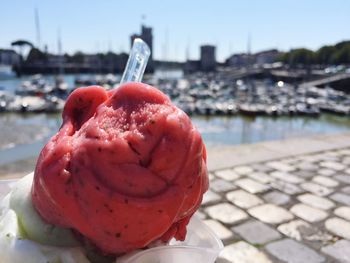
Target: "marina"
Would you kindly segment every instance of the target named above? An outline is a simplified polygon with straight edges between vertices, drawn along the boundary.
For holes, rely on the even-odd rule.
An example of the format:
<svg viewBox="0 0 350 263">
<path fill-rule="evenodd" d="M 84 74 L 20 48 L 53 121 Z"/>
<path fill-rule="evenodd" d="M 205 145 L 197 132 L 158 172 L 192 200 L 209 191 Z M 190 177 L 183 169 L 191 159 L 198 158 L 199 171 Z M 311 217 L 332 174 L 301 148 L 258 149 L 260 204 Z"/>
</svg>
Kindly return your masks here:
<svg viewBox="0 0 350 263">
<path fill-rule="evenodd" d="M 332 88 L 328 85 L 324 87 L 319 87 L 302 84 L 292 84 L 267 78 L 238 78 L 224 71 L 219 71 L 215 73 L 196 73 L 183 75 L 177 78 L 154 77 L 158 74 L 146 76 L 145 82 L 157 87 L 170 97 L 180 108 L 190 115 L 206 115 L 206 116 L 239 114 L 253 116 L 266 115 L 275 117 L 300 115 L 317 116 L 322 112 L 348 116 L 350 112 L 350 95 Z M 120 76 L 111 74 L 105 75 L 81 75 L 53 76 L 45 77 L 41 75 L 31 76 L 24 80 L 12 82 L 12 88 L 10 82 L 0 83 L 0 111 L 5 112 L 58 112 L 62 110 L 66 98 L 73 90 L 80 86 L 99 85 L 109 90 L 119 85 Z"/>
<path fill-rule="evenodd" d="M 224 71 L 213 73 L 200 73 L 184 74 L 180 69 L 171 71 L 157 71 L 152 75 L 145 75 L 145 82 L 157 87 L 169 96 L 175 104 L 189 114 L 192 120 L 201 133 L 208 148 L 219 146 L 228 145 L 250 144 L 265 141 L 302 137 L 306 135 L 323 134 L 330 134 L 349 130 L 350 126 L 349 110 L 350 106 L 350 96 L 342 91 L 338 91 L 328 86 L 321 88 L 302 85 L 294 85 L 281 81 L 277 81 L 267 78 L 229 74 Z M 44 144 L 59 128 L 61 124 L 61 119 L 60 115 L 66 98 L 75 88 L 88 85 L 100 85 L 109 90 L 119 85 L 120 75 L 66 74 L 59 77 L 55 75 L 42 75 L 24 76 L 0 81 L 0 124 L 2 128 L 0 134 L 0 163 L 4 164 L 36 157 Z"/>
</svg>

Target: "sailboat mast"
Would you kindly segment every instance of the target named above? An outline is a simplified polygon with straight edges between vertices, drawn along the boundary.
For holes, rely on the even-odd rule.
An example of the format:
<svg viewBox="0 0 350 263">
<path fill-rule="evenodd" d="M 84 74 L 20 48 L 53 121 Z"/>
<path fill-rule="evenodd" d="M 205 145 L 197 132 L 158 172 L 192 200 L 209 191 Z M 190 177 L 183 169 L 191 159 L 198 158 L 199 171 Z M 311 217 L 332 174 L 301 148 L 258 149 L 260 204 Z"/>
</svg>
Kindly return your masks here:
<svg viewBox="0 0 350 263">
<path fill-rule="evenodd" d="M 35 19 L 36 35 L 37 47 L 40 51 L 41 47 L 41 42 L 40 27 L 40 23 L 38 10 L 39 9 L 35 8 Z"/>
<path fill-rule="evenodd" d="M 57 42 L 58 48 L 59 64 L 59 75 L 63 75 L 64 73 L 63 60 L 62 47 L 61 37 L 61 33 L 60 29 L 58 29 L 57 34 Z"/>
</svg>

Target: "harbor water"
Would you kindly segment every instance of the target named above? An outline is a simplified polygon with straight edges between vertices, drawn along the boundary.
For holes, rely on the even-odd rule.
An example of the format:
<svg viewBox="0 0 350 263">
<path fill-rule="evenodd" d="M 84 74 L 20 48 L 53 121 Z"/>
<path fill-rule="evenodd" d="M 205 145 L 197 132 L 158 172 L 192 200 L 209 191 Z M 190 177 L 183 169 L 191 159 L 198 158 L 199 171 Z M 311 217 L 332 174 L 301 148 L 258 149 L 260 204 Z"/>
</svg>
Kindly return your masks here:
<svg viewBox="0 0 350 263">
<path fill-rule="evenodd" d="M 282 117 L 276 118 L 265 116 L 249 117 L 237 115 L 233 116 L 212 116 L 208 117 L 192 116 L 191 117 L 195 125 L 200 131 L 207 146 L 212 147 L 226 145 L 233 145 L 281 139 L 285 139 L 295 137 L 299 137 L 316 134 L 333 133 L 348 131 L 350 128 L 350 121 L 347 117 L 328 114 L 322 114 L 317 118 L 304 116 Z M 5 113 L 0 115 L 0 165 L 10 162 L 37 156 L 47 140 L 58 130 L 61 124 L 61 118 L 60 114 L 25 114 Z"/>
</svg>

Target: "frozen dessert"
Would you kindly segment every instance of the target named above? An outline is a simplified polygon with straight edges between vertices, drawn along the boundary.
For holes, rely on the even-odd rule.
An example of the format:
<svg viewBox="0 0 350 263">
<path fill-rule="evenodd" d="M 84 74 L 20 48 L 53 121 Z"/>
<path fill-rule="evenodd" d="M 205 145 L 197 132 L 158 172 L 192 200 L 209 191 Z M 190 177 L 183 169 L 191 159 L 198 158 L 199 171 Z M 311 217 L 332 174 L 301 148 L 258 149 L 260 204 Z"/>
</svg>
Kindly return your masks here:
<svg viewBox="0 0 350 263">
<path fill-rule="evenodd" d="M 154 242 L 166 242 L 174 237 L 178 240 L 184 240 L 186 233 L 186 226 L 201 202 L 203 194 L 208 189 L 208 180 L 206 166 L 206 151 L 200 135 L 186 114 L 171 103 L 170 99 L 154 87 L 140 83 L 127 83 L 114 90 L 107 92 L 102 87 L 94 86 L 76 89 L 68 98 L 63 113 L 63 123 L 59 131 L 44 147 L 39 157 L 35 171 L 31 195 L 34 207 L 44 222 L 63 228 L 71 229 L 79 239 L 94 246 L 103 254 L 119 255 L 140 248 L 144 248 Z"/>
</svg>

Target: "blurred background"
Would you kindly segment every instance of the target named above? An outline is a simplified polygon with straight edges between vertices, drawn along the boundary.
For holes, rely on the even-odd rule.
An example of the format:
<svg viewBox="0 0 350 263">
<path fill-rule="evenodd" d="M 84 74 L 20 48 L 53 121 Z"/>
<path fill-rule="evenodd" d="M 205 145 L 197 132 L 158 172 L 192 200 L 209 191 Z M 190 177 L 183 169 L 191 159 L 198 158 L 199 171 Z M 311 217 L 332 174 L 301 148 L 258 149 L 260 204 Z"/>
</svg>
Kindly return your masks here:
<svg viewBox="0 0 350 263">
<path fill-rule="evenodd" d="M 314 134 L 348 131 L 350 127 L 350 53 L 349 16 L 350 2 L 343 0 L 326 1 L 276 0 L 254 1 L 187 1 L 183 0 L 162 2 L 158 1 L 78 1 L 20 1 L 3 1 L 1 6 L 0 51 L 0 175 L 15 173 L 32 166 L 42 146 L 61 126 L 60 112 L 68 95 L 77 87 L 97 84 L 109 89 L 117 86 L 126 63 L 133 39 L 140 36 L 150 47 L 152 54 L 144 81 L 161 89 L 181 108 L 190 115 L 195 124 L 201 132 L 208 147 L 242 144 L 304 136 Z"/>
</svg>

